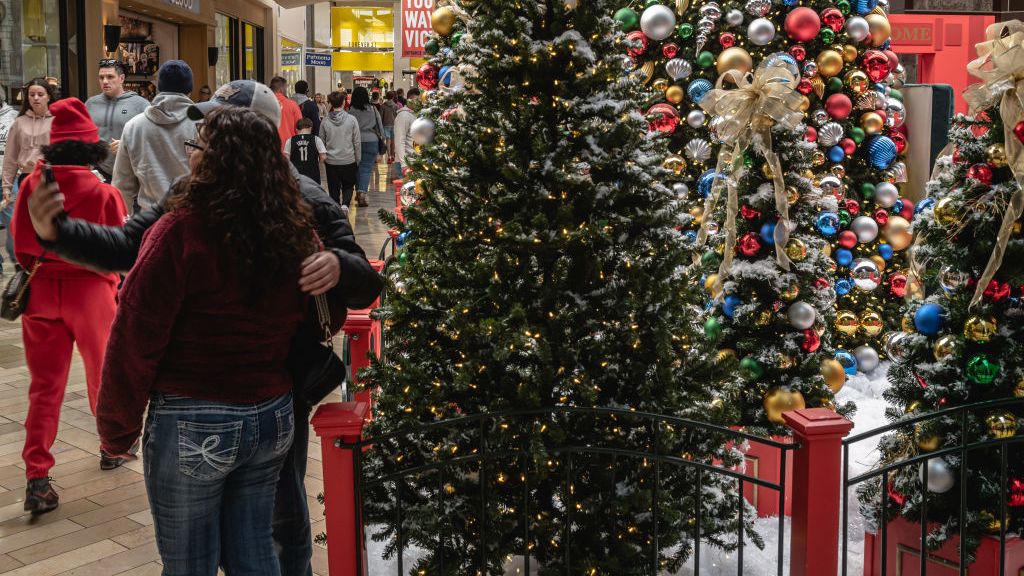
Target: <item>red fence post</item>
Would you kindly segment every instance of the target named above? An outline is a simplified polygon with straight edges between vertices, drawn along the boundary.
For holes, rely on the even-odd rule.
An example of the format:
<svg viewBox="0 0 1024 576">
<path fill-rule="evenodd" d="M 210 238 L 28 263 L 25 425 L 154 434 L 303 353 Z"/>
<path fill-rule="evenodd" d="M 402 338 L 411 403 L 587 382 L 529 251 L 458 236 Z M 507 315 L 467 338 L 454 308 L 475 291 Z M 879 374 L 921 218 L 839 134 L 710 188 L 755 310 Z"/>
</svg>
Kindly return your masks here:
<svg viewBox="0 0 1024 576">
<path fill-rule="evenodd" d="M 366 560 L 360 509 L 356 502 L 355 481 L 352 450 L 339 448 L 335 442 L 350 443 L 358 442 L 362 437 L 362 432 L 370 404 L 363 402 L 321 404 L 312 419 L 312 424 L 321 443 L 324 489 L 326 529 L 328 540 L 328 563 L 330 576 L 363 576 L 366 572 Z M 362 558 L 363 574 L 357 573 L 357 556 Z"/>
<path fill-rule="evenodd" d="M 801 447 L 795 451 L 793 471 L 790 576 L 830 576 L 836 574 L 838 557 L 841 477 L 841 441 L 853 427 L 853 423 L 831 410 L 822 407 L 782 413 L 786 423 L 792 430 Z"/>
</svg>

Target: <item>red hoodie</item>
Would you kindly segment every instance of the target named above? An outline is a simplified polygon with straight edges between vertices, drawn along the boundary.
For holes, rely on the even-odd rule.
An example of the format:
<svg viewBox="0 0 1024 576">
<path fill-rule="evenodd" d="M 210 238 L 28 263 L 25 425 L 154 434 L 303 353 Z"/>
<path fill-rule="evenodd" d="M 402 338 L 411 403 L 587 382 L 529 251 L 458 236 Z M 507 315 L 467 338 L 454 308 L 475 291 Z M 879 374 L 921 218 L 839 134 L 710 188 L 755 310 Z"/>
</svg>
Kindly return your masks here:
<svg viewBox="0 0 1024 576">
<path fill-rule="evenodd" d="M 82 166 L 52 166 L 54 176 L 64 197 L 65 210 L 69 217 L 77 218 L 104 225 L 122 226 L 127 216 L 127 212 L 121 193 L 115 188 L 102 182 L 89 168 Z M 23 180 L 19 190 L 11 226 L 17 261 L 28 270 L 43 253 L 31 222 L 26 203 L 41 179 L 42 162 L 38 162 L 31 174 Z M 117 274 L 101 274 L 80 266 L 66 262 L 53 253 L 47 253 L 38 273 L 40 277 L 61 278 L 95 276 L 106 278 L 115 283 L 119 280 Z"/>
</svg>

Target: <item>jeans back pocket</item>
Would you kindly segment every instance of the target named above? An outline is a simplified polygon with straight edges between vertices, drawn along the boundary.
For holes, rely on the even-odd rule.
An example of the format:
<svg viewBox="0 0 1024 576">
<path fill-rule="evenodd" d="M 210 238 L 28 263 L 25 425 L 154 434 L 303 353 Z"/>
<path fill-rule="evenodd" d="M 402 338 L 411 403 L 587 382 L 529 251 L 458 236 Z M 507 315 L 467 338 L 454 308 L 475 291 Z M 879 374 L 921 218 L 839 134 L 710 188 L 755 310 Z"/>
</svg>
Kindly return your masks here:
<svg viewBox="0 0 1024 576">
<path fill-rule="evenodd" d="M 203 423 L 178 420 L 178 449 L 179 471 L 187 476 L 200 480 L 216 480 L 224 478 L 233 468 L 237 459 L 243 424 L 242 420 L 223 423 Z"/>
<path fill-rule="evenodd" d="M 281 408 L 275 411 L 275 419 L 277 426 L 277 434 L 274 446 L 274 453 L 279 455 L 287 451 L 291 446 L 294 439 L 295 425 L 295 420 L 293 406 L 290 401 L 287 406 Z"/>
</svg>

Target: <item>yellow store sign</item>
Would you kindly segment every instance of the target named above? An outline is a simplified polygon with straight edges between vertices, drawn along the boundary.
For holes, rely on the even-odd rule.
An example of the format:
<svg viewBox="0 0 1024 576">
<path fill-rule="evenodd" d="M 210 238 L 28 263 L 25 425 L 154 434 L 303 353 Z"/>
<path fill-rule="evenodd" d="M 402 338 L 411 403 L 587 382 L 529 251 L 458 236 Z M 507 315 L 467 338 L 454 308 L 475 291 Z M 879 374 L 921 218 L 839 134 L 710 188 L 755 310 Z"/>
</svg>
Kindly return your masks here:
<svg viewBox="0 0 1024 576">
<path fill-rule="evenodd" d="M 331 12 L 332 18 L 332 47 L 342 50 L 333 54 L 332 69 L 336 71 L 393 71 L 394 45 L 394 11 L 390 8 L 333 7 Z"/>
</svg>

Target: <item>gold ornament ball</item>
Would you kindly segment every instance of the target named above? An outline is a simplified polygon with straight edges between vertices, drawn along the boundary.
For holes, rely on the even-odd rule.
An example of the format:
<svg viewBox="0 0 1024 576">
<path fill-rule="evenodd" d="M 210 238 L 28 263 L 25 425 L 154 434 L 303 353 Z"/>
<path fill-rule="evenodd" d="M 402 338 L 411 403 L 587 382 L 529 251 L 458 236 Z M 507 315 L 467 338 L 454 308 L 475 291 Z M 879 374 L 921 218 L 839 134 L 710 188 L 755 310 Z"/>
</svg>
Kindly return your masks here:
<svg viewBox="0 0 1024 576">
<path fill-rule="evenodd" d="M 887 263 L 881 256 L 876 254 L 871 256 L 870 260 L 875 263 L 880 272 L 882 272 L 885 270 Z"/>
<path fill-rule="evenodd" d="M 960 342 L 956 336 L 947 334 L 937 339 L 933 347 L 934 358 L 939 361 L 956 353 L 960 347 Z"/>
<path fill-rule="evenodd" d="M 665 97 L 668 102 L 675 105 L 680 104 L 684 99 L 686 94 L 684 89 L 680 86 L 676 85 L 671 85 L 665 91 Z"/>
<path fill-rule="evenodd" d="M 785 247 L 785 253 L 793 262 L 802 262 L 807 256 L 808 250 L 805 242 L 798 238 L 791 238 L 787 243 Z"/>
<path fill-rule="evenodd" d="M 844 385 L 847 377 L 845 372 L 841 363 L 834 359 L 825 359 L 820 366 L 820 372 L 824 379 L 827 385 L 833 393 L 838 393 Z"/>
<path fill-rule="evenodd" d="M 811 161 L 813 166 L 820 166 L 824 164 L 826 160 L 825 153 L 819 150 L 815 150 L 812 155 Z"/>
<path fill-rule="evenodd" d="M 834 50 L 828 49 L 820 52 L 816 59 L 819 74 L 827 78 L 839 75 L 843 69 L 844 61 L 842 54 Z"/>
<path fill-rule="evenodd" d="M 885 228 L 885 236 L 888 243 L 892 246 L 895 251 L 901 251 L 909 247 L 913 240 L 913 237 L 910 232 L 910 223 L 904 218 L 900 216 L 892 216 L 889 220 Z"/>
<path fill-rule="evenodd" d="M 982 317 L 980 316 L 971 316 L 965 323 L 963 333 L 964 337 L 972 341 L 981 343 L 988 342 L 996 332 L 997 328 L 997 322 L 995 318 L 991 316 Z"/>
<path fill-rule="evenodd" d="M 803 396 L 799 391 L 792 391 L 787 388 L 781 387 L 773 387 L 767 391 L 764 397 L 763 404 L 765 410 L 769 421 L 774 423 L 781 424 L 786 423 L 781 414 L 784 412 L 805 409 L 805 402 Z"/>
<path fill-rule="evenodd" d="M 1011 412 L 1005 411 L 990 414 L 986 419 L 986 424 L 991 437 L 997 439 L 1003 439 L 1015 436 L 1017 432 L 1017 417 Z"/>
<path fill-rule="evenodd" d="M 808 97 L 804 95 L 801 99 L 799 107 L 802 112 L 806 112 L 810 107 L 811 102 Z"/>
<path fill-rule="evenodd" d="M 869 79 L 866 73 L 861 70 L 850 70 L 844 77 L 844 82 L 849 89 L 855 94 L 859 95 L 864 93 L 868 90 L 869 84 Z M 855 48 L 853 52 L 857 52 Z"/>
<path fill-rule="evenodd" d="M 449 7 L 442 7 L 435 9 L 431 16 L 432 26 L 435 32 L 443 36 L 448 36 L 451 34 L 457 19 L 455 12 Z"/>
<path fill-rule="evenodd" d="M 859 319 L 861 331 L 865 334 L 872 337 L 877 336 L 881 333 L 884 328 L 884 324 L 882 316 L 878 311 L 868 310 L 863 313 Z"/>
<path fill-rule="evenodd" d="M 774 173 L 770 164 L 764 161 L 761 166 L 761 171 L 763 176 L 767 179 L 774 179 Z"/>
<path fill-rule="evenodd" d="M 786 189 L 787 200 L 790 205 L 795 204 L 800 198 L 800 194 L 797 188 L 793 186 L 787 186 Z"/>
<path fill-rule="evenodd" d="M 765 327 L 769 325 L 771 321 L 771 310 L 763 309 L 758 312 L 755 322 L 755 325 L 759 327 Z"/>
<path fill-rule="evenodd" d="M 921 407 L 921 401 L 917 400 L 913 400 L 906 408 L 904 413 L 909 414 L 919 411 Z"/>
<path fill-rule="evenodd" d="M 935 219 L 941 224 L 948 227 L 955 225 L 959 218 L 956 208 L 951 197 L 947 197 L 939 200 L 934 207 L 934 211 Z"/>
<path fill-rule="evenodd" d="M 736 358 L 736 354 L 735 350 L 731 349 L 722 349 L 717 352 L 715 362 L 719 364 L 728 360 Z"/>
<path fill-rule="evenodd" d="M 924 452 L 930 452 L 938 449 L 941 445 L 941 437 L 932 433 L 926 433 L 919 423 L 915 428 L 915 441 L 919 449 Z"/>
<path fill-rule="evenodd" d="M 702 206 L 694 206 L 689 209 L 689 213 L 693 219 L 694 225 L 700 225 L 704 214 L 704 210 Z"/>
<path fill-rule="evenodd" d="M 665 92 L 669 87 L 669 81 L 664 78 L 657 78 L 652 85 L 653 89 L 660 92 Z"/>
<path fill-rule="evenodd" d="M 706 277 L 704 284 L 704 287 L 706 291 L 714 296 L 715 289 L 715 285 L 718 279 L 718 274 L 711 274 Z"/>
<path fill-rule="evenodd" d="M 878 47 L 885 43 L 891 36 L 891 25 L 886 16 L 874 13 L 864 16 L 868 23 L 871 36 L 872 46 Z"/>
<path fill-rule="evenodd" d="M 858 59 L 859 53 L 857 47 L 852 45 L 847 44 L 842 47 L 842 52 L 843 58 L 845 62 L 854 62 Z M 866 74 L 865 77 L 866 80 Z"/>
<path fill-rule="evenodd" d="M 790 302 L 794 300 L 799 296 L 800 292 L 800 288 L 798 284 L 794 282 L 781 292 L 780 296 L 781 296 L 784 301 Z"/>
<path fill-rule="evenodd" d="M 682 157 L 678 155 L 670 155 L 663 161 L 663 168 L 664 168 L 678 174 L 682 173 L 685 169 L 687 165 L 686 160 Z"/>
<path fill-rule="evenodd" d="M 866 134 L 877 134 L 881 132 L 884 127 L 884 121 L 880 115 L 876 112 L 869 112 L 862 115 L 860 119 L 860 125 Z"/>
<path fill-rule="evenodd" d="M 825 255 L 831 257 L 832 253 L 832 248 L 831 244 L 826 242 L 824 245 L 823 252 Z"/>
<path fill-rule="evenodd" d="M 743 74 L 745 74 L 753 69 L 753 61 L 751 56 L 746 49 L 736 46 L 732 46 L 722 51 L 717 60 L 716 69 L 719 75 L 723 74 L 730 70 L 736 70 Z"/>
<path fill-rule="evenodd" d="M 986 152 L 988 160 L 994 167 L 999 168 L 1007 166 L 1007 157 L 1005 147 L 1003 144 L 996 143 L 991 145 L 986 148 Z"/>
<path fill-rule="evenodd" d="M 836 330 L 848 336 L 855 336 L 860 327 L 860 322 L 855 312 L 848 310 L 839 310 L 836 315 L 835 326 Z"/>
</svg>

